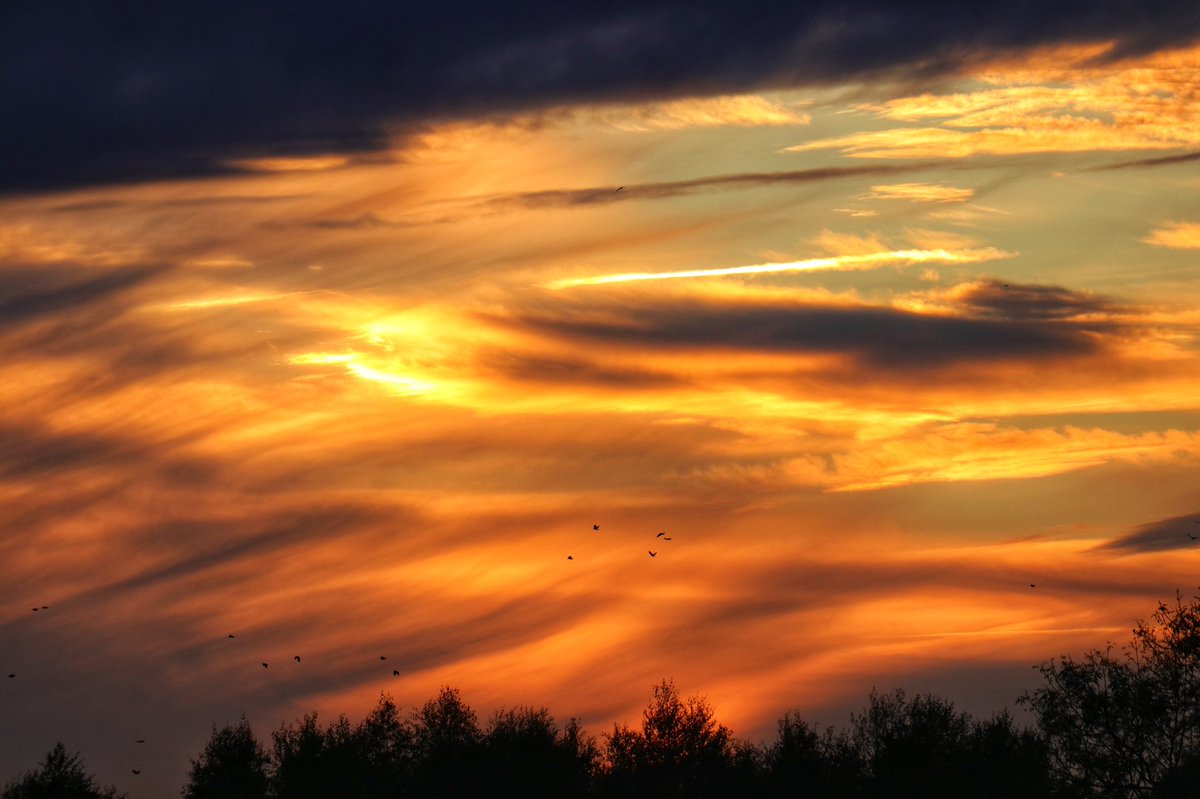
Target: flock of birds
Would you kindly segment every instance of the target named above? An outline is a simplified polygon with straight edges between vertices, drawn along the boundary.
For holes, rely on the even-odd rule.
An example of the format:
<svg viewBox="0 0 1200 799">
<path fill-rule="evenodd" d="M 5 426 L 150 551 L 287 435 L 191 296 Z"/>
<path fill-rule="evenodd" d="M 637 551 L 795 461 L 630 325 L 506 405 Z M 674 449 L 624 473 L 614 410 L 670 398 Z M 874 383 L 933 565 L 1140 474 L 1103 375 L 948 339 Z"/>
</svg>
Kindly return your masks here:
<svg viewBox="0 0 1200 799">
<path fill-rule="evenodd" d="M 660 539 L 665 542 L 669 542 L 673 539 L 664 532 L 658 532 L 654 539 Z M 592 525 L 592 530 L 597 532 L 600 530 L 600 526 L 597 522 Z M 648 555 L 652 558 L 656 557 L 658 553 L 653 550 L 648 550 Z M 566 560 L 574 560 L 573 555 L 566 555 Z"/>
<path fill-rule="evenodd" d="M 671 542 L 672 538 L 664 531 L 656 534 L 654 538 L 666 542 Z M 33 612 L 41 612 L 51 609 L 47 604 L 31 608 Z M 1200 540 L 1200 535 L 1194 535 L 1186 532 L 1187 537 L 1192 541 Z M 143 770 L 136 768 L 131 768 L 132 774 L 136 776 L 141 774 Z M 594 532 L 600 532 L 600 523 L 593 523 L 592 528 Z M 260 666 L 264 669 L 268 669 L 271 664 L 267 661 L 262 661 Z M 302 657 L 294 654 L 293 659 L 297 664 L 302 663 Z M 401 673 L 398 669 L 392 669 L 392 677 L 399 677 Z M 658 552 L 648 549 L 648 555 L 652 558 L 656 557 Z M 135 744 L 144 744 L 147 739 L 136 739 Z M 388 656 L 380 655 L 378 661 L 386 661 Z M 9 672 L 8 679 L 15 679 L 17 675 Z M 227 639 L 235 639 L 235 634 L 231 633 L 227 635 Z M 1030 583 L 1029 587 L 1033 590 L 1037 587 L 1036 583 Z M 567 555 L 566 560 L 574 560 L 573 555 Z M 1195 524 L 1200 524 L 1200 520 L 1194 520 Z"/>
<path fill-rule="evenodd" d="M 32 608 L 32 612 L 41 612 L 51 609 L 47 604 Z M 142 774 L 142 768 L 131 768 L 130 771 L 135 776 Z M 392 677 L 401 677 L 401 672 L 397 669 L 392 669 Z M 302 655 L 294 655 L 293 660 L 298 664 L 302 662 Z M 262 661 L 260 664 L 263 669 L 268 669 L 271 664 L 267 661 Z M 145 744 L 147 739 L 135 739 L 134 743 L 139 744 Z M 232 633 L 227 634 L 226 639 L 235 639 L 236 635 Z M 387 661 L 387 655 L 379 655 L 379 661 Z M 7 678 L 14 679 L 18 676 L 14 673 L 8 673 Z"/>
</svg>

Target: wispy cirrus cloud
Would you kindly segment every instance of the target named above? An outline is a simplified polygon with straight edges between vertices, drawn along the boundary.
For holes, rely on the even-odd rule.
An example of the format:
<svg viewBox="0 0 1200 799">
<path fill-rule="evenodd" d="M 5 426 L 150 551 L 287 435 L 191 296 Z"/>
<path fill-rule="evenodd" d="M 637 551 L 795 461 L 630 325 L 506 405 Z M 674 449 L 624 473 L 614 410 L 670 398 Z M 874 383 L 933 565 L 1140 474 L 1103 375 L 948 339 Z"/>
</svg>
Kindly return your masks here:
<svg viewBox="0 0 1200 799">
<path fill-rule="evenodd" d="M 1061 64 L 1047 64 L 1040 68 L 1023 65 L 978 70 L 974 75 L 985 88 L 949 95 L 920 94 L 859 106 L 860 111 L 913 126 L 861 132 L 805 142 L 785 149 L 793 153 L 836 148 L 846 156 L 864 158 L 965 158 L 974 156 L 1040 153 L 1088 153 L 1131 150 L 1195 149 L 1200 143 L 1195 98 L 1196 75 L 1200 73 L 1200 54 L 1195 50 L 1184 50 L 1109 64 L 1096 64 L 1094 53 L 1083 52 Z"/>
</svg>

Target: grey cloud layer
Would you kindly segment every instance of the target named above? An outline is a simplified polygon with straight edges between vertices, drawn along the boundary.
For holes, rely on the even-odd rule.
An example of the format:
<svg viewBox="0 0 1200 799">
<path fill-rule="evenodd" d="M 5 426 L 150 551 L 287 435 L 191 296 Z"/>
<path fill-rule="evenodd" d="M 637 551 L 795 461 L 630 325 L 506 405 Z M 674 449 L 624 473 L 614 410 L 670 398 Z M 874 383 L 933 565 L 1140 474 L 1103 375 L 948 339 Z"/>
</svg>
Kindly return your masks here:
<svg viewBox="0 0 1200 799">
<path fill-rule="evenodd" d="M 975 302 L 987 312 L 976 317 L 930 315 L 877 306 L 823 306 L 803 303 L 745 302 L 721 304 L 691 299 L 646 300 L 588 306 L 587 312 L 573 313 L 570 306 L 554 310 L 532 311 L 514 318 L 498 318 L 494 321 L 545 334 L 614 345 L 691 350 L 720 348 L 785 353 L 823 353 L 848 355 L 876 368 L 936 368 L 968 361 L 1083 356 L 1099 352 L 1099 345 L 1086 327 L 1056 319 L 1042 292 L 1035 288 L 1000 301 L 985 288 L 974 296 Z M 1070 294 L 1051 294 L 1053 307 L 1070 306 Z"/>
<path fill-rule="evenodd" d="M 1127 0 L 1099 4 L 1078 0 L 958 3 L 821 0 L 802 4 L 631 2 L 548 4 L 530 2 L 409 4 L 367 0 L 345 3 L 264 0 L 194 4 L 13 0 L 0 5 L 0 103 L 9 121 L 0 131 L 0 192 L 238 172 L 229 158 L 323 152 L 364 153 L 385 147 L 390 137 L 437 118 L 463 117 L 585 101 L 651 99 L 854 80 L 889 73 L 905 79 L 934 79 L 982 57 L 1048 43 L 1115 40 L 1117 57 L 1187 43 L 1200 32 L 1200 7 L 1182 0 L 1148 4 Z"/>
</svg>

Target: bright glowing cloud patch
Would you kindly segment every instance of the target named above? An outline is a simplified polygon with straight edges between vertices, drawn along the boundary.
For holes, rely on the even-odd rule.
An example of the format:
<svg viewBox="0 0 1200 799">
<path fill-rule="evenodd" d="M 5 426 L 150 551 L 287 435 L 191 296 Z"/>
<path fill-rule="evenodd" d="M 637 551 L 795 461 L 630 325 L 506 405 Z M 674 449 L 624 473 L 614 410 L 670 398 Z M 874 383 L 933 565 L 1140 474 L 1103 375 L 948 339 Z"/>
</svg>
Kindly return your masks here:
<svg viewBox="0 0 1200 799">
<path fill-rule="evenodd" d="M 1143 241 L 1154 246 L 1176 249 L 1200 249 L 1200 222 L 1169 222 L 1162 226 L 1152 231 Z"/>
<path fill-rule="evenodd" d="M 796 108 L 797 103 L 787 103 L 754 95 L 738 95 L 691 99 L 597 110 L 595 114 L 598 121 L 624 131 L 671 130 L 694 127 L 808 125 L 811 121 L 810 115 Z"/>
<path fill-rule="evenodd" d="M 861 199 L 880 200 L 906 200 L 929 203 L 941 203 L 964 202 L 974 195 L 973 190 L 935 184 L 917 183 L 896 184 L 872 186 L 870 191 Z"/>
</svg>

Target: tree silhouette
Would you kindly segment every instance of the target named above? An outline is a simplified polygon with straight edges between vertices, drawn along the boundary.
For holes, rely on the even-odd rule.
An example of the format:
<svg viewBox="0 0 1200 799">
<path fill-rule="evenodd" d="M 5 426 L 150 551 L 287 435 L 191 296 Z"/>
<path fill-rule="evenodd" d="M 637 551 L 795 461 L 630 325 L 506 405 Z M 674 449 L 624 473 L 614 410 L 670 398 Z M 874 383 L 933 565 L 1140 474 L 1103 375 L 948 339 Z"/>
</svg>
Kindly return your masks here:
<svg viewBox="0 0 1200 799">
<path fill-rule="evenodd" d="M 599 759 L 595 741 L 584 733 L 577 720 L 572 719 L 560 733 L 547 709 L 520 708 L 502 709 L 493 715 L 483 739 L 481 775 L 493 795 L 521 796 L 530 799 L 585 795 L 589 790 Z"/>
<path fill-rule="evenodd" d="M 1174 605 L 1160 604 L 1150 623 L 1139 620 L 1130 642 L 1118 652 L 1111 644 L 1105 651 L 1093 650 L 1077 661 L 1067 656 L 1040 667 L 1045 686 L 1022 696 L 1019 701 L 1030 707 L 1049 746 L 1050 762 L 1055 776 L 1067 788 L 1083 796 L 1127 798 L 1149 796 L 1158 783 L 1178 780 L 1189 769 L 1193 769 L 1200 746 L 1200 597 L 1185 604 L 1177 594 Z"/>
<path fill-rule="evenodd" d="M 294 724 L 282 725 L 273 735 L 273 787 L 275 795 L 283 799 L 320 799 L 331 796 L 357 797 L 362 795 L 358 755 L 352 728 L 344 715 L 324 729 L 319 726 L 317 713 L 310 713 Z"/>
<path fill-rule="evenodd" d="M 797 786 L 804 786 L 805 793 L 828 798 L 835 795 L 835 786 L 850 781 L 835 779 L 835 768 L 828 736 L 825 740 L 796 713 L 788 713 L 779 719 L 775 743 L 764 748 L 763 767 L 765 774 L 764 794 L 772 799 L 797 796 Z M 850 773 L 856 774 L 860 769 L 856 756 Z"/>
<path fill-rule="evenodd" d="M 38 768 L 24 774 L 14 782 L 7 784 L 0 794 L 0 799 L 122 799 L 127 795 L 118 793 L 115 787 L 101 787 L 97 785 L 93 776 L 86 773 L 78 753 L 68 755 L 64 746 L 60 741 L 47 755 Z"/>
<path fill-rule="evenodd" d="M 729 728 L 716 722 L 713 709 L 703 698 L 695 697 L 682 701 L 672 681 L 665 680 L 653 688 L 653 695 L 642 715 L 641 730 L 633 730 L 622 724 L 616 724 L 607 740 L 608 794 L 618 796 L 641 797 L 702 797 L 724 795 L 735 769 L 735 749 Z"/>
<path fill-rule="evenodd" d="M 410 722 L 402 718 L 396 706 L 389 697 L 382 695 L 377 705 L 355 730 L 354 734 L 359 760 L 358 766 L 359 772 L 360 796 L 367 798 L 399 796 L 403 787 L 411 781 L 414 757 L 414 742 L 413 727 Z"/>
<path fill-rule="evenodd" d="M 479 775 L 483 743 L 475 712 L 463 702 L 458 691 L 445 685 L 434 699 L 430 700 L 413 715 L 413 739 L 416 771 L 414 788 L 416 796 L 441 797 L 472 797 L 487 793 Z"/>
<path fill-rule="evenodd" d="M 238 724 L 216 729 L 215 724 L 210 739 L 201 755 L 192 761 L 188 779 L 183 791 L 183 799 L 264 799 L 268 792 L 268 754 L 255 736 L 246 718 L 242 716 Z"/>
</svg>

